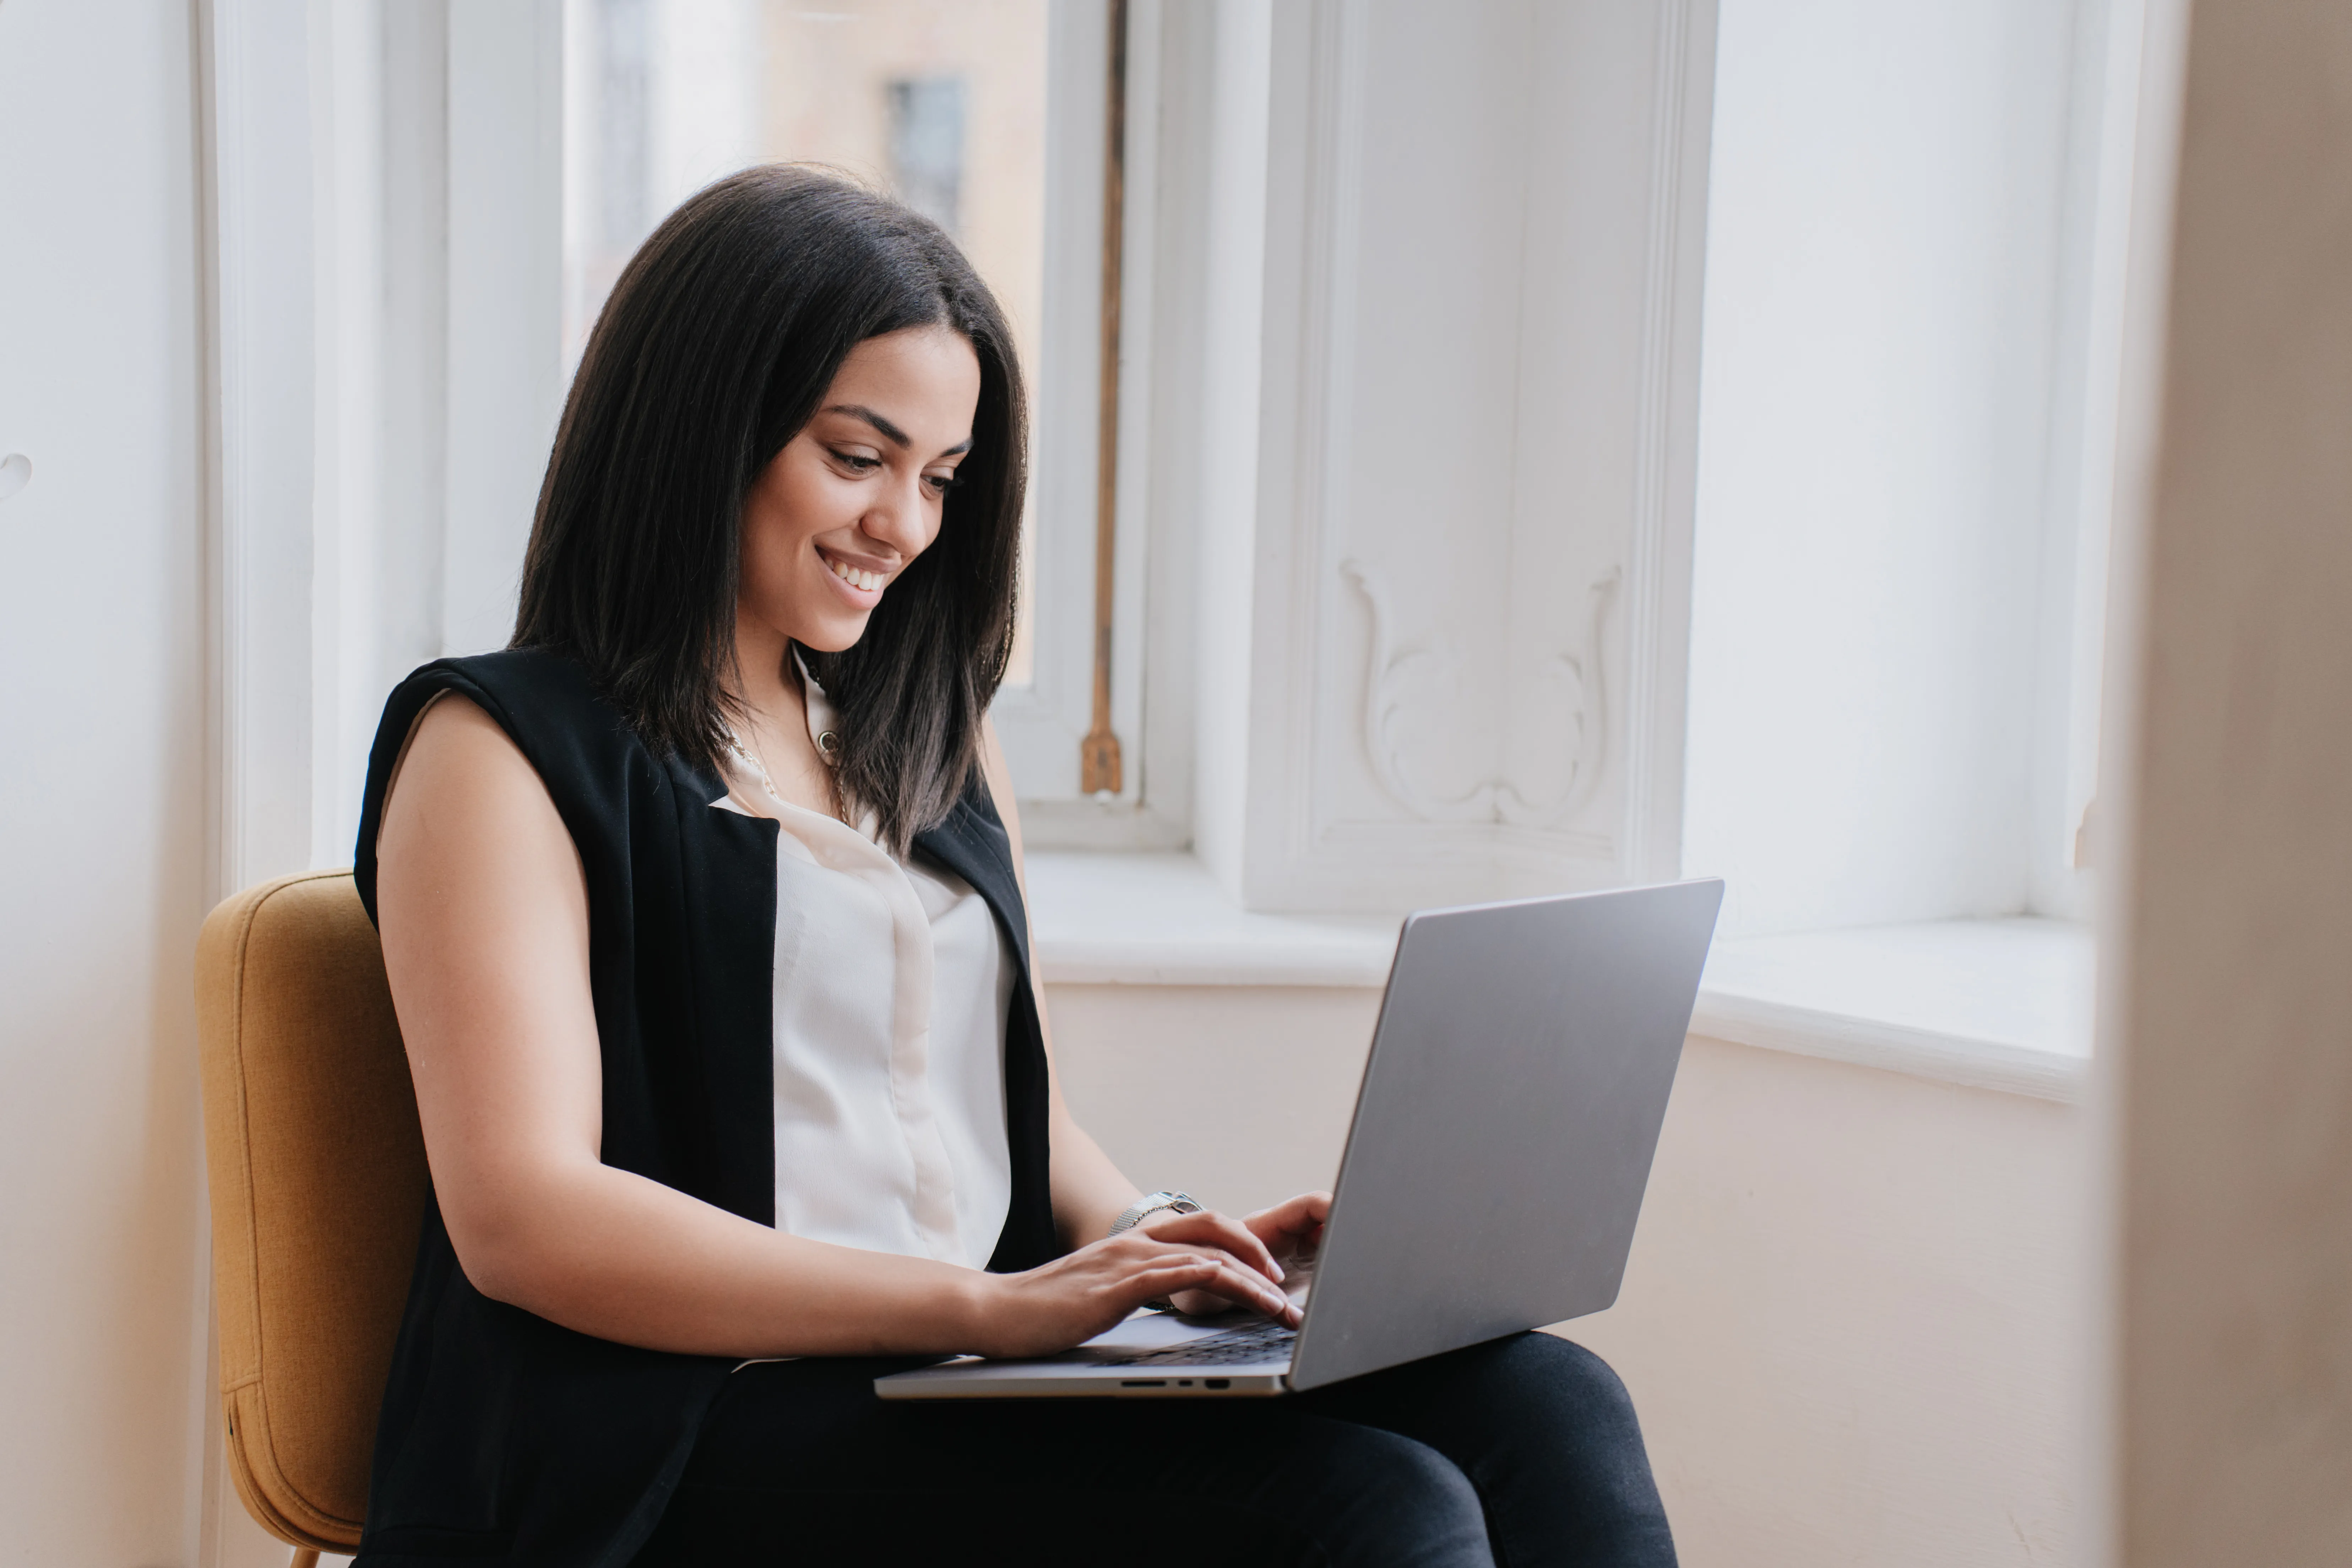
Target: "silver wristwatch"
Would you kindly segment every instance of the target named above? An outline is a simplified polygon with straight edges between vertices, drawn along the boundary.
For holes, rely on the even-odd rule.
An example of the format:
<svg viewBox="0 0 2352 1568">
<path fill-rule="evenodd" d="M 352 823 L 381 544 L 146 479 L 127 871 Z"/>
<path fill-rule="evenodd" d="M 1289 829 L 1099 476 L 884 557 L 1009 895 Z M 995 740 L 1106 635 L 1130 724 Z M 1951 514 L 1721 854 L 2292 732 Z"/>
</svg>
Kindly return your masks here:
<svg viewBox="0 0 2352 1568">
<path fill-rule="evenodd" d="M 1135 1226 L 1150 1215 L 1164 1211 L 1184 1214 L 1201 1213 L 1205 1206 L 1184 1192 L 1161 1190 L 1146 1195 L 1124 1211 L 1111 1225 L 1107 1235 L 1114 1237 Z"/>
</svg>

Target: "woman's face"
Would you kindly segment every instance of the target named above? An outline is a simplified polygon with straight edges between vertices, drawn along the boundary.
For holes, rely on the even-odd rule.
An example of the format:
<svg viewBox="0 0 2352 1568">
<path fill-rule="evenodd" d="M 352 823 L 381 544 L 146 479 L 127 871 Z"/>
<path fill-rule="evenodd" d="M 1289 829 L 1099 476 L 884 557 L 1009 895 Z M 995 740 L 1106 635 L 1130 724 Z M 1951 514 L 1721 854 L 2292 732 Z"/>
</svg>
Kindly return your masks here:
<svg viewBox="0 0 2352 1568">
<path fill-rule="evenodd" d="M 772 460 L 747 498 L 742 523 L 738 632 L 792 639 L 814 651 L 837 652 L 854 646 L 892 581 L 938 536 L 945 495 L 970 445 L 981 380 L 977 356 L 967 340 L 942 325 L 898 331 L 860 342 L 846 356 L 811 421 Z"/>
</svg>

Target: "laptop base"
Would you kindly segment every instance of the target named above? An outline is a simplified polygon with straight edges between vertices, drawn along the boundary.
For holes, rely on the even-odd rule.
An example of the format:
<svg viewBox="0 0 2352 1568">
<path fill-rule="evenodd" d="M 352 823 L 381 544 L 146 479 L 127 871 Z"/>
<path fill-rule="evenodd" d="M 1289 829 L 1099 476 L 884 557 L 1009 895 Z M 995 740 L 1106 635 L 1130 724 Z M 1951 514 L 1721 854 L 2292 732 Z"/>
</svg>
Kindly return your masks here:
<svg viewBox="0 0 2352 1568">
<path fill-rule="evenodd" d="M 1273 1334 L 1262 1320 L 1237 1328 L 1234 1317 L 1204 1321 L 1141 1311 L 1072 1351 L 1034 1360 L 998 1361 L 972 1355 L 875 1380 L 876 1394 L 886 1399 L 1067 1397 L 1268 1397 L 1287 1394 L 1292 1333 Z M 1202 1360 L 1187 1359 L 1197 1345 Z"/>
</svg>

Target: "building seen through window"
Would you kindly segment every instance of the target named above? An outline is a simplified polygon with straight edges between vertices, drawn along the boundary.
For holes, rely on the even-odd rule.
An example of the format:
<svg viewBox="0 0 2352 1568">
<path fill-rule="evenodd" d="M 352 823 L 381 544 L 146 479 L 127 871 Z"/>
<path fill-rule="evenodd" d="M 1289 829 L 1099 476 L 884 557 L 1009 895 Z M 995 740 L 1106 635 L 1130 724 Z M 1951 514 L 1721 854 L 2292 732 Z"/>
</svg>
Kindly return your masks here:
<svg viewBox="0 0 2352 1568">
<path fill-rule="evenodd" d="M 952 234 L 1002 301 L 1035 400 L 1045 259 L 1047 0 L 566 0 L 564 321 L 566 364 L 574 364 L 608 291 L 635 249 L 669 211 L 703 184 L 749 164 L 782 161 L 819 162 L 893 194 Z M 1010 683 L 1025 686 L 1034 668 L 1033 618 L 1024 591 Z M 1034 582 L 1034 530 L 1024 524 L 1023 577 Z"/>
<path fill-rule="evenodd" d="M 893 81 L 888 84 L 890 174 L 899 195 L 910 205 L 952 234 L 960 234 L 960 205 L 963 176 L 966 102 L 965 81 L 961 75 Z"/>
</svg>

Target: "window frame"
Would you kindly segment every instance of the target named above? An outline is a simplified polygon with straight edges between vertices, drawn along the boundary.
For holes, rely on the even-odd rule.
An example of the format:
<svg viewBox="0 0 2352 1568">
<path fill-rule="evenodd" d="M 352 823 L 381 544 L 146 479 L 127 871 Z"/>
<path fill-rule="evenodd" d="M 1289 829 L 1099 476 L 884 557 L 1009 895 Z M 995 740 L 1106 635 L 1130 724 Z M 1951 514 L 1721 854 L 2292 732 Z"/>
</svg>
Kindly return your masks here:
<svg viewBox="0 0 2352 1568">
<path fill-rule="evenodd" d="M 1104 0 L 1055 0 L 1049 10 L 1045 320 L 1039 323 L 1040 363 L 1033 368 L 1031 505 L 1033 577 L 1022 586 L 1032 605 L 1033 680 L 1001 690 L 991 711 L 1011 768 L 1030 839 L 1044 847 L 1143 848 L 1181 847 L 1190 835 L 1181 803 L 1188 769 L 1182 733 L 1147 725 L 1148 699 L 1169 658 L 1154 647 L 1148 607 L 1153 541 L 1148 526 L 1162 59 L 1160 0 L 1128 0 L 1124 186 L 1110 667 L 1110 721 L 1123 752 L 1121 788 L 1112 795 L 1080 791 L 1080 748 L 1093 724 L 1100 319 L 1105 229 L 1106 96 L 1111 6 Z"/>
</svg>

